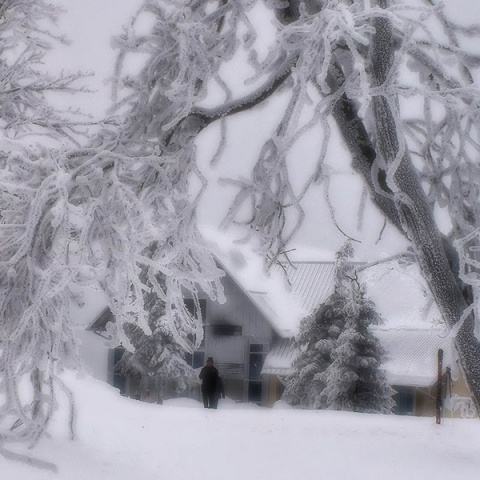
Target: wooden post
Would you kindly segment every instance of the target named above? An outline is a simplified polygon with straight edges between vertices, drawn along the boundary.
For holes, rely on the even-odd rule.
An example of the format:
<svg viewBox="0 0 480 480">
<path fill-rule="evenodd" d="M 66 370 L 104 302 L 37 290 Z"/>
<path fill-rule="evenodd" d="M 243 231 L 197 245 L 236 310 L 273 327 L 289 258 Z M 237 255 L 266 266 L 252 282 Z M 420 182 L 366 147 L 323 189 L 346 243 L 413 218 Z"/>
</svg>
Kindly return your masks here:
<svg viewBox="0 0 480 480">
<path fill-rule="evenodd" d="M 438 369 L 437 374 L 437 382 L 436 405 L 436 424 L 441 424 L 441 418 L 443 403 L 443 382 L 442 378 L 443 362 L 443 350 L 439 348 L 438 353 L 438 360 L 437 365 Z"/>
</svg>

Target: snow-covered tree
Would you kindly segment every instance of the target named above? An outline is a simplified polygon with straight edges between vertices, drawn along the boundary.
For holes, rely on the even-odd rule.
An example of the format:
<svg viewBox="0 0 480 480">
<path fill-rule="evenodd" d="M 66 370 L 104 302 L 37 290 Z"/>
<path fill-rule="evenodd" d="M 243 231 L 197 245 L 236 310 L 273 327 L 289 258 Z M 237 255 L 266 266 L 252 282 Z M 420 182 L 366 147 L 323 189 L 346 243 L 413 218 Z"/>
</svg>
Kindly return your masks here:
<svg viewBox="0 0 480 480">
<path fill-rule="evenodd" d="M 85 89 L 76 82 L 84 76 L 80 73 L 52 76 L 44 70 L 44 56 L 54 43 L 64 43 L 63 37 L 51 34 L 46 28 L 56 21 L 57 9 L 42 0 L 5 0 L 0 3 L 0 241 L 0 429 L 0 453 L 7 455 L 2 443 L 10 438 L 33 440 L 38 438 L 52 414 L 54 404 L 52 392 L 56 389 L 66 390 L 64 386 L 52 373 L 60 356 L 73 357 L 74 343 L 71 329 L 65 322 L 68 315 L 66 298 L 52 296 L 45 281 L 49 276 L 53 283 L 62 282 L 62 275 L 53 263 L 59 246 L 49 234 L 51 228 L 42 216 L 42 208 L 52 209 L 50 220 L 55 217 L 53 197 L 62 194 L 61 182 L 56 185 L 51 180 L 51 173 L 60 170 L 49 149 L 33 146 L 32 134 L 51 145 L 63 142 L 77 145 L 91 121 L 78 112 L 57 110 L 48 102 L 48 95 L 55 93 L 71 94 Z M 11 429 L 7 434 L 2 431 L 9 420 Z M 68 227 L 64 225 L 60 230 L 64 233 Z"/>
<path fill-rule="evenodd" d="M 223 293 L 219 280 L 221 274 L 199 235 L 194 222 L 196 199 L 189 188 L 189 179 L 198 174 L 194 162 L 194 146 L 182 132 L 170 136 L 167 147 L 161 135 L 146 131 L 145 126 L 154 121 L 158 112 L 148 109 L 150 83 L 129 96 L 125 112 L 101 124 L 95 138 L 83 142 L 73 137 L 81 122 L 70 120 L 72 112 L 58 113 L 47 102 L 48 90 L 73 91 L 71 83 L 76 77 L 64 77 L 56 80 L 36 69 L 51 36 L 40 28 L 55 12 L 46 3 L 33 1 L 2 1 L 0 25 L 3 30 L 2 47 L 3 89 L 8 115 L 3 116 L 5 130 L 13 132 L 15 123 L 33 133 L 58 138 L 57 145 L 51 140 L 36 144 L 4 138 L 0 163 L 1 214 L 0 243 L 2 273 L 0 280 L 0 421 L 2 430 L 0 441 L 21 440 L 36 441 L 45 430 L 55 410 L 57 391 L 62 390 L 71 397 L 58 375 L 64 367 L 78 364 L 77 345 L 70 310 L 71 299 L 82 302 L 74 285 L 100 286 L 110 297 L 110 307 L 116 318 L 112 342 L 130 345 L 122 325 L 131 323 L 151 334 L 143 293 L 153 291 L 164 303 L 163 329 L 186 351 L 192 351 L 203 335 L 201 318 L 192 316 L 183 303 L 186 293 L 196 300 L 199 287 L 213 298 L 222 301 Z M 159 284 L 158 275 L 166 280 Z"/>
<path fill-rule="evenodd" d="M 366 297 L 364 286 L 358 283 L 355 277 L 343 276 L 343 306 L 342 310 L 345 320 L 343 329 L 336 341 L 330 356 L 330 362 L 326 369 L 317 377 L 325 386 L 319 395 L 319 403 L 323 408 L 335 410 L 343 410 L 370 413 L 391 413 L 394 403 L 392 397 L 395 392 L 388 384 L 385 374 L 380 368 L 383 355 L 383 351 L 379 341 L 374 335 L 369 327 L 382 322 L 377 312 L 374 303 Z"/>
<path fill-rule="evenodd" d="M 480 56 L 463 50 L 463 40 L 480 35 L 479 26 L 465 27 L 448 20 L 441 3 L 427 0 L 316 0 L 184 1 L 176 3 L 148 0 L 120 40 L 119 65 L 136 51 L 148 56 L 142 74 L 117 84 L 143 93 L 145 110 L 155 121 L 143 125 L 145 136 L 159 135 L 167 151 L 187 145 L 201 131 L 218 119 L 222 133 L 221 148 L 235 132 L 227 132 L 226 116 L 258 112 L 255 108 L 276 94 L 287 100 L 283 111 L 278 111 L 278 126 L 260 151 L 250 179 L 234 179 L 231 183 L 240 190 L 224 222 L 247 225 L 248 235 L 257 239 L 260 251 L 274 260 L 282 252 L 305 218 L 301 201 L 313 185 L 324 183 L 327 202 L 330 171 L 324 163 L 334 128 L 338 131 L 351 157 L 351 166 L 361 177 L 373 203 L 410 243 L 434 297 L 448 325 L 453 329 L 472 300 L 471 288 L 460 280 L 465 278 L 477 290 L 475 256 L 470 253 L 477 248 L 478 221 L 478 160 L 480 149 L 478 110 L 479 90 L 474 81 L 480 62 Z M 474 315 L 469 315 L 454 334 L 467 377 L 477 402 L 480 398 L 480 344 L 474 333 Z M 293 147 L 314 129 L 319 138 L 317 161 L 303 186 L 290 176 L 292 169 L 302 168 L 302 158 L 292 158 Z M 256 50 L 256 33 L 251 20 L 259 5 L 268 6 L 275 29 L 269 54 L 261 57 Z M 244 57 L 252 74 L 245 82 L 252 87 L 235 94 L 228 72 L 229 61 Z M 145 22 L 138 19 L 147 14 L 154 17 L 152 34 L 145 35 Z M 453 248 L 455 239 L 470 238 L 467 251 Z M 458 268 L 468 262 L 465 275 Z M 146 116 L 136 116 L 139 122 L 146 122 Z M 440 218 L 449 217 L 450 227 Z"/>
<path fill-rule="evenodd" d="M 315 312 L 301 321 L 299 332 L 295 340 L 294 347 L 297 354 L 292 366 L 294 372 L 286 378 L 283 399 L 290 404 L 306 408 L 324 408 L 325 404 L 321 401 L 321 394 L 327 384 L 323 374 L 332 362 L 332 354 L 336 347 L 338 338 L 345 329 L 346 321 L 345 303 L 349 296 L 349 288 L 347 276 L 352 275 L 352 266 L 348 261 L 350 246 L 347 242 L 344 248 L 337 253 L 334 288 L 331 294 L 325 302 L 319 306 Z"/>
<path fill-rule="evenodd" d="M 329 300 L 324 304 L 312 315 L 302 320 L 299 333 L 293 346 L 299 352 L 294 361 L 292 367 L 294 371 L 285 380 L 285 389 L 281 398 L 292 405 L 304 408 L 323 408 L 320 399 L 320 394 L 325 387 L 325 381 L 320 375 L 328 366 L 331 362 L 331 356 L 337 339 L 344 327 L 345 320 L 333 294 Z"/>
<path fill-rule="evenodd" d="M 140 378 L 140 398 L 145 398 L 149 395 L 158 402 L 162 403 L 168 387 L 168 391 L 183 392 L 198 379 L 193 369 L 185 360 L 186 350 L 173 335 L 169 320 L 165 317 L 165 301 L 160 298 L 153 289 L 144 293 L 144 299 L 145 309 L 148 314 L 148 324 L 151 333 L 147 333 L 134 323 L 124 323 L 123 329 L 134 350 L 130 351 L 126 350 L 115 367 L 118 372 L 124 375 L 136 376 Z M 177 317 L 175 326 L 177 333 L 182 337 L 184 345 L 188 343 L 188 337 L 193 335 L 192 329 L 187 326 Z M 151 287 L 146 277 L 146 268 L 144 267 L 140 276 L 147 286 Z M 156 281 L 161 285 L 165 283 L 164 275 L 156 274 Z"/>
<path fill-rule="evenodd" d="M 78 84 L 78 80 L 85 76 L 81 73 L 52 75 L 47 72 L 44 67 L 46 53 L 56 44 L 66 43 L 66 38 L 52 34 L 48 29 L 48 24 L 56 23 L 59 10 L 52 5 L 42 0 L 3 0 L 0 5 L 0 126 L 2 133 L 2 162 L 5 163 L 5 152 L 15 148 L 15 140 L 29 134 L 47 135 L 51 137 L 66 139 L 75 142 L 76 136 L 81 135 L 89 121 L 85 117 L 83 122 L 78 117 L 80 111 L 62 110 L 54 108 L 48 100 L 48 95 L 53 92 L 72 93 L 88 90 Z"/>
<path fill-rule="evenodd" d="M 380 368 L 382 350 L 378 340 L 369 329 L 369 325 L 382 323 L 373 303 L 366 297 L 364 289 L 358 282 L 354 265 L 349 261 L 352 254 L 351 244 L 347 243 L 337 254 L 335 284 L 332 293 L 324 304 L 320 305 L 316 312 L 302 321 L 299 334 L 294 344 L 298 353 L 293 363 L 293 371 L 287 378 L 283 397 L 288 403 L 305 408 L 342 410 L 352 411 L 386 413 L 390 412 L 393 405 L 392 397 L 394 393 Z"/>
<path fill-rule="evenodd" d="M 180 393 L 184 391 L 190 386 L 194 385 L 197 377 L 193 369 L 184 359 L 185 353 L 173 336 L 168 326 L 168 322 L 164 317 L 151 324 L 151 334 L 146 334 L 144 330 L 132 323 L 124 323 L 124 330 L 134 348 L 133 352 L 125 351 L 121 359 L 115 367 L 118 372 L 127 376 L 137 376 L 140 381 L 140 398 L 147 398 L 150 394 L 150 398 L 155 399 L 158 403 L 162 403 L 168 390 Z"/>
</svg>

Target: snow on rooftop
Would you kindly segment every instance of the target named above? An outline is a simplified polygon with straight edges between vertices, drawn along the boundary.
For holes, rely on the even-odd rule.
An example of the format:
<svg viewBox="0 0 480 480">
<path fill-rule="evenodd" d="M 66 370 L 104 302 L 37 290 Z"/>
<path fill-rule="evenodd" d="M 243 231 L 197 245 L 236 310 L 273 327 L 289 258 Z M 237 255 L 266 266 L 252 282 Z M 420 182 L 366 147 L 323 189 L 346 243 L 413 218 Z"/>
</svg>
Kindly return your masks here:
<svg viewBox="0 0 480 480">
<path fill-rule="evenodd" d="M 381 364 L 386 373 L 388 381 L 392 385 L 404 386 L 427 387 L 434 385 L 437 380 L 437 374 L 438 366 L 437 361 L 439 348 L 444 351 L 443 366 L 451 368 L 453 378 L 458 378 L 458 371 L 455 351 L 451 340 L 443 329 L 436 328 L 429 330 L 408 329 L 392 330 L 373 329 L 374 333 L 380 341 L 386 353 L 386 360 Z"/>
<path fill-rule="evenodd" d="M 382 364 L 382 368 L 386 373 L 388 381 L 391 385 L 400 386 L 428 387 L 434 385 L 437 379 L 437 357 L 439 348 L 444 351 L 443 368 L 450 367 L 453 379 L 457 379 L 459 374 L 456 362 L 457 358 L 452 341 L 442 328 L 434 328 L 429 330 L 407 329 L 393 329 L 387 330 L 379 328 L 372 328 L 374 335 L 378 338 L 385 353 L 385 360 Z M 292 373 L 292 364 L 297 353 L 288 339 L 281 339 L 272 347 L 265 360 L 262 370 L 262 374 L 272 374 L 282 376 Z"/>
<path fill-rule="evenodd" d="M 293 341 L 288 339 L 281 339 L 271 348 L 264 362 L 261 373 L 264 374 L 271 374 L 281 376 L 285 376 L 292 373 L 292 364 L 296 355 L 296 351 L 293 346 Z"/>
<path fill-rule="evenodd" d="M 300 298 L 289 286 L 283 270 L 273 268 L 267 272 L 263 263 L 263 259 L 252 250 L 249 245 L 237 241 L 233 235 L 206 227 L 202 227 L 201 231 L 209 247 L 220 265 L 254 303 L 281 337 L 288 338 L 296 335 L 300 321 L 308 312 L 302 307 Z"/>
<path fill-rule="evenodd" d="M 335 276 L 335 266 L 333 262 L 299 262 L 298 261 L 283 264 L 286 276 L 293 292 L 301 299 L 303 308 L 306 312 L 311 313 L 321 304 L 325 302 L 333 291 Z"/>
<path fill-rule="evenodd" d="M 301 319 L 314 311 L 318 305 L 324 303 L 332 291 L 334 284 L 334 263 L 327 261 L 300 261 L 284 262 L 282 267 L 278 266 L 266 272 L 261 257 L 254 252 L 248 244 L 238 242 L 234 235 L 207 227 L 202 227 L 202 233 L 220 264 L 257 306 L 281 337 L 286 338 L 295 336 L 298 331 Z M 384 321 L 381 327 L 385 329 L 430 329 L 438 326 L 442 328 L 444 324 L 443 320 L 417 264 L 395 259 L 368 266 L 360 263 L 358 269 L 359 278 L 366 286 L 368 295 L 375 303 Z"/>
<path fill-rule="evenodd" d="M 366 284 L 368 297 L 375 302 L 378 311 L 384 320 L 383 328 L 388 329 L 408 328 L 413 329 L 429 329 L 436 326 L 443 326 L 444 322 L 427 285 L 420 272 L 419 266 L 415 263 L 402 263 L 397 260 L 379 264 L 362 270 L 359 274 L 362 282 Z"/>
</svg>

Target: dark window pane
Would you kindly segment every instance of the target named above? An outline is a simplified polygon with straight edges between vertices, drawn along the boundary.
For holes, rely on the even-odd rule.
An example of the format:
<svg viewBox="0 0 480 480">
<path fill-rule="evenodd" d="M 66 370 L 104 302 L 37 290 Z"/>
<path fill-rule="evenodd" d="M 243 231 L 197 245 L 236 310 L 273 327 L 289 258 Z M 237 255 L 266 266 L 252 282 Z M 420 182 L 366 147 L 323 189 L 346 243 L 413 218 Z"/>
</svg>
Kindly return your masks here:
<svg viewBox="0 0 480 480">
<path fill-rule="evenodd" d="M 261 344 L 251 344 L 250 347 L 250 352 L 255 352 L 253 353 L 259 352 L 263 352 L 263 345 Z"/>
<path fill-rule="evenodd" d="M 249 374 L 249 378 L 257 380 L 261 378 L 261 372 L 263 364 L 263 354 L 259 353 L 251 353 L 250 355 Z"/>
<path fill-rule="evenodd" d="M 118 347 L 114 349 L 114 356 L 113 360 L 114 364 L 115 365 L 120 361 L 123 356 L 125 349 L 124 347 Z"/>
<path fill-rule="evenodd" d="M 204 365 L 205 352 L 201 351 L 195 351 L 193 355 L 193 362 L 192 367 L 194 368 L 198 368 Z"/>
<path fill-rule="evenodd" d="M 394 409 L 394 413 L 401 415 L 412 415 L 414 412 L 414 393 L 413 389 L 406 387 L 393 387 L 397 392 L 393 398 L 396 403 L 396 405 Z"/>
<path fill-rule="evenodd" d="M 224 324 L 215 324 L 217 325 L 212 325 L 211 330 L 213 335 L 220 336 L 241 336 L 242 334 L 242 326 L 238 325 Z"/>
<path fill-rule="evenodd" d="M 249 382 L 248 395 L 248 401 L 253 402 L 260 403 L 262 398 L 262 383 L 260 382 Z"/>
<path fill-rule="evenodd" d="M 205 353 L 204 351 L 196 351 L 192 354 L 188 353 L 185 354 L 185 360 L 188 365 L 195 369 L 200 367 L 204 365 Z"/>
<path fill-rule="evenodd" d="M 197 317 L 197 307 L 193 299 L 184 299 L 185 306 L 188 311 L 192 316 Z M 206 315 L 206 299 L 200 299 L 199 302 L 201 311 L 202 321 L 205 325 Z M 196 338 L 192 335 L 188 335 L 188 340 L 192 343 L 196 343 Z M 199 348 L 205 348 L 205 338 L 203 338 Z"/>
<path fill-rule="evenodd" d="M 189 312 L 193 316 L 197 317 L 197 309 L 195 303 L 193 299 L 184 299 L 184 303 L 186 308 Z M 201 314 L 203 322 L 205 322 L 206 314 L 206 300 L 204 299 L 199 299 Z"/>
<path fill-rule="evenodd" d="M 122 396 L 126 394 L 126 377 L 120 374 L 114 374 L 113 379 L 113 385 L 114 387 L 119 389 Z"/>
</svg>

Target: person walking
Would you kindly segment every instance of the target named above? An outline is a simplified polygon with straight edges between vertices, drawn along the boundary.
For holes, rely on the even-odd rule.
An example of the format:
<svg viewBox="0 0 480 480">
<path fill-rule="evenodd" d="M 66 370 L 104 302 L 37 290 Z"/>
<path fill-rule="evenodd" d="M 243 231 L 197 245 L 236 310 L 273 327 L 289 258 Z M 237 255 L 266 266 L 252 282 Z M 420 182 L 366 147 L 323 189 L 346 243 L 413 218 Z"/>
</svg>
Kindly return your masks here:
<svg viewBox="0 0 480 480">
<path fill-rule="evenodd" d="M 206 364 L 202 369 L 199 375 L 199 377 L 202 381 L 201 389 L 202 393 L 204 408 L 216 409 L 218 404 L 219 397 L 225 398 L 225 396 L 222 379 L 220 378 L 219 373 L 215 366 L 212 357 L 208 357 Z"/>
</svg>

